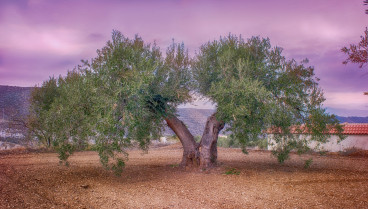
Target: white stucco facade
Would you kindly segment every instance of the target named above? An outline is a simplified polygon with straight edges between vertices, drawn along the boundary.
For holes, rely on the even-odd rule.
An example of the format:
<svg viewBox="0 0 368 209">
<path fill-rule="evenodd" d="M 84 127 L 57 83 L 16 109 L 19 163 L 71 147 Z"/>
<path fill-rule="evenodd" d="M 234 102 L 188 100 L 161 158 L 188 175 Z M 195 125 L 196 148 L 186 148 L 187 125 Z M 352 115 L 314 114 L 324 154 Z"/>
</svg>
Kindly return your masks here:
<svg viewBox="0 0 368 209">
<path fill-rule="evenodd" d="M 347 150 L 353 148 L 365 150 L 368 150 L 368 135 L 347 135 L 347 136 L 344 140 L 339 143 L 337 143 L 339 138 L 337 136 L 333 135 L 328 139 L 328 142 L 324 144 L 320 144 L 318 148 L 316 142 L 310 142 L 309 147 L 317 151 L 321 150 L 326 151 L 333 152 L 337 152 Z M 269 134 L 268 137 L 268 150 L 272 150 L 274 148 L 275 144 L 273 138 L 273 134 Z"/>
</svg>

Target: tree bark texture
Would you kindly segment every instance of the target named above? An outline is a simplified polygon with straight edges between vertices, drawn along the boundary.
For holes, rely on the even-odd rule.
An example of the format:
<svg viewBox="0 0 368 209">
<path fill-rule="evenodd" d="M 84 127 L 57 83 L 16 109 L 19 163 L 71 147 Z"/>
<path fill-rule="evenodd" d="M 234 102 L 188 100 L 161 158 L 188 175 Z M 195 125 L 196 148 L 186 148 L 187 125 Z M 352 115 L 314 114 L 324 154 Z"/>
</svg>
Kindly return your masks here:
<svg viewBox="0 0 368 209">
<path fill-rule="evenodd" d="M 199 164 L 200 157 L 199 148 L 196 142 L 195 141 L 193 136 L 183 122 L 173 115 L 170 116 L 164 119 L 167 123 L 167 124 L 174 132 L 178 137 L 183 147 L 183 155 L 182 160 L 180 164 L 180 166 L 184 167 L 189 166 L 198 166 Z"/>
<path fill-rule="evenodd" d="M 201 168 L 209 168 L 215 166 L 217 162 L 217 141 L 219 133 L 224 127 L 224 123 L 217 120 L 216 117 L 216 113 L 213 113 L 207 120 L 206 124 L 201 140 L 200 144 L 201 148 L 200 155 L 200 164 Z"/>
</svg>

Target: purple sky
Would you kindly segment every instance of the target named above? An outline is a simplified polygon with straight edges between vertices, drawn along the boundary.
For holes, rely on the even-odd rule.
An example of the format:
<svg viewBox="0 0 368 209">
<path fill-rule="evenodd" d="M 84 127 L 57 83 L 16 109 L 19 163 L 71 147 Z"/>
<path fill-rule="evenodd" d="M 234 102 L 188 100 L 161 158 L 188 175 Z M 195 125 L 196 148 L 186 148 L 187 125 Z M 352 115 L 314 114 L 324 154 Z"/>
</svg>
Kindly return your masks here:
<svg viewBox="0 0 368 209">
<path fill-rule="evenodd" d="M 341 115 L 351 115 L 368 116 L 368 96 L 364 96 L 363 92 L 368 90 L 368 69 L 359 69 L 357 65 L 341 65 L 346 56 L 339 51 L 342 47 L 352 43 L 358 43 L 368 22 L 368 16 L 364 12 L 363 0 L 311 0 L 307 1 L 285 0 L 244 1 L 228 0 L 203 1 L 199 0 L 141 0 L 135 1 L 109 0 L 66 0 L 62 1 L 40 0 L 0 0 L 0 85 L 34 86 L 54 75 L 65 75 L 67 71 L 79 64 L 81 59 L 88 59 L 95 56 L 96 49 L 101 48 L 110 37 L 112 29 L 117 29 L 130 38 L 139 33 L 147 43 L 155 41 L 164 50 L 174 37 L 176 41 L 183 41 L 193 55 L 201 44 L 229 33 L 240 34 L 245 38 L 255 35 L 270 38 L 273 45 L 284 48 L 284 55 L 299 61 L 306 57 L 315 68 L 316 75 L 321 79 L 320 83 L 325 92 L 326 101 L 325 106 L 331 108 L 332 112 Z"/>
</svg>

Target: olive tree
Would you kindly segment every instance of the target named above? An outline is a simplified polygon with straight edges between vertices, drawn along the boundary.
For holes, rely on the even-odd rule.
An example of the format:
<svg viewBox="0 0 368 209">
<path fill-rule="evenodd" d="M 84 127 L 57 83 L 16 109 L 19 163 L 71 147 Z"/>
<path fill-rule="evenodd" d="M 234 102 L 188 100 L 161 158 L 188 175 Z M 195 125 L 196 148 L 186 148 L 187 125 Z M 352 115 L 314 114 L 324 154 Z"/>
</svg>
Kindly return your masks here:
<svg viewBox="0 0 368 209">
<path fill-rule="evenodd" d="M 149 143 L 150 138 L 157 138 L 161 132 L 165 121 L 179 137 L 184 147 L 182 165 L 186 165 L 188 160 L 193 160 L 193 156 L 198 156 L 197 152 L 192 150 L 196 148 L 194 138 L 184 124 L 179 120 L 175 114 L 177 105 L 190 101 L 191 75 L 189 69 L 190 65 L 188 53 L 183 44 L 172 43 L 167 49 L 165 58 L 163 58 L 159 48 L 155 45 L 145 44 L 141 38 L 136 36 L 134 40 L 130 40 L 117 31 L 113 31 L 112 40 L 102 50 L 98 50 L 98 56 L 91 61 L 91 63 L 85 62 L 86 67 L 85 71 L 90 73 L 94 78 L 99 97 L 102 102 L 104 108 L 112 108 L 112 111 L 116 112 L 116 119 L 112 121 L 111 125 L 115 126 L 117 122 L 121 128 L 120 130 L 113 130 L 120 134 L 119 139 L 123 138 L 128 144 L 132 140 L 138 141 L 141 147 L 145 149 Z M 104 130 L 107 126 L 103 122 L 99 128 Z M 105 130 L 104 133 L 111 133 L 112 130 Z M 110 136 L 107 135 L 107 138 L 101 141 L 105 142 Z M 105 147 L 101 147 L 101 151 L 105 150 Z M 106 106 L 106 101 L 111 101 Z M 104 95 L 108 98 L 104 98 L 100 95 Z"/>
<path fill-rule="evenodd" d="M 304 66 L 308 63 L 307 59 L 298 64 L 295 60 L 288 60 L 282 56 L 282 49 L 277 47 L 272 48 L 269 39 L 262 39 L 258 37 L 252 37 L 246 41 L 240 37 L 230 35 L 217 41 L 208 42 L 202 46 L 193 61 L 192 70 L 197 89 L 199 93 L 213 101 L 216 106 L 216 112 L 208 118 L 200 144 L 201 148 L 201 157 L 200 162 L 202 166 L 207 167 L 216 164 L 217 154 L 217 140 L 219 132 L 227 125 L 232 136 L 241 143 L 244 153 L 248 143 L 264 138 L 267 131 L 274 130 L 278 146 L 274 153 L 282 163 L 286 158 L 291 149 L 296 149 L 300 152 L 307 149 L 309 141 L 325 142 L 328 137 L 327 130 L 333 126 L 341 133 L 341 129 L 336 118 L 326 113 L 322 105 L 324 99 L 322 91 L 318 87 L 318 80 L 314 75 L 314 67 Z M 304 132 L 309 138 L 299 140 Z"/>
<path fill-rule="evenodd" d="M 50 144 L 59 152 L 60 159 L 65 161 L 76 149 L 84 149 L 88 143 L 93 142 L 103 165 L 121 173 L 126 155 L 124 148 L 137 141 L 142 149 L 147 149 L 151 139 L 159 137 L 165 125 L 171 128 L 178 137 L 183 146 L 182 166 L 200 165 L 204 168 L 214 166 L 217 161 L 217 142 L 218 134 L 225 126 L 242 145 L 244 152 L 248 143 L 259 140 L 264 137 L 267 130 L 277 130 L 276 142 L 280 145 L 275 151 L 281 163 L 292 149 L 305 150 L 309 139 L 324 143 L 327 138 L 326 132 L 330 125 L 341 131 L 336 119 L 326 113 L 322 106 L 324 99 L 313 72 L 313 67 L 305 67 L 306 61 L 299 63 L 293 60 L 286 60 L 281 54 L 281 48 L 272 48 L 268 39 L 252 38 L 247 41 L 232 35 L 204 44 L 194 58 L 190 59 L 184 44 L 173 43 L 168 47 L 164 56 L 156 45 L 147 44 L 138 35 L 133 39 L 127 38 L 117 31 L 113 31 L 111 40 L 101 49 L 97 51 L 97 56 L 89 61 L 82 61 L 82 65 L 57 80 L 52 78 L 32 94 L 31 112 L 35 112 L 33 119 L 37 131 L 42 130 Z M 193 136 L 183 122 L 179 120 L 176 114 L 178 105 L 189 102 L 193 93 L 199 94 L 212 100 L 216 105 L 216 112 L 208 118 L 200 143 L 196 143 Z M 299 134 L 308 132 L 311 137 L 302 141 L 291 132 L 297 125 Z"/>
<path fill-rule="evenodd" d="M 151 139 L 159 137 L 166 122 L 180 138 L 184 148 L 182 165 L 187 165 L 187 160 L 200 155 L 187 150 L 198 150 L 194 138 L 186 127 L 177 117 L 175 113 L 178 105 L 190 101 L 191 75 L 189 71 L 190 61 L 188 53 L 183 44 L 174 43 L 167 49 L 165 59 L 156 45 L 146 44 L 138 35 L 133 39 L 126 38 L 118 31 L 113 31 L 112 40 L 107 42 L 105 47 L 97 51 L 97 56 L 89 61 L 82 61 L 82 65 L 57 80 L 52 78 L 32 93 L 31 106 L 32 117 L 28 119 L 33 135 L 42 140 L 45 138 L 59 153 L 60 159 L 64 161 L 77 149 L 86 148 L 88 143 L 93 143 L 100 156 L 101 161 L 104 166 L 120 171 L 124 163 L 124 148 L 129 146 L 136 141 L 142 149 L 147 149 Z M 110 164 L 111 159 L 115 159 L 116 164 Z"/>
<path fill-rule="evenodd" d="M 51 147 L 51 142 L 53 125 L 48 119 L 52 117 L 50 114 L 51 113 L 50 109 L 54 101 L 59 95 L 57 84 L 57 80 L 52 76 L 50 79 L 44 82 L 41 87 L 36 87 L 32 89 L 30 99 L 30 110 L 26 120 L 26 125 L 25 125 L 28 129 L 28 133 L 30 138 L 36 138 L 42 143 L 48 147 Z"/>
</svg>

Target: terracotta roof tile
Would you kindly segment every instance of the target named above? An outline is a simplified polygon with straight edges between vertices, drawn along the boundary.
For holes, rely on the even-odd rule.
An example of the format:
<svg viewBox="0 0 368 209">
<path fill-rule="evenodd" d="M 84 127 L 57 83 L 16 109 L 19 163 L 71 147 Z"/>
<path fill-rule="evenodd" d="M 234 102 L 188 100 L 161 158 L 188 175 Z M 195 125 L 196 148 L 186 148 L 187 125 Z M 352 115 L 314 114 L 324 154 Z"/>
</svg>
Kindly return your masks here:
<svg viewBox="0 0 368 209">
<path fill-rule="evenodd" d="M 361 124 L 355 123 L 345 123 L 343 129 L 344 129 L 343 134 L 348 135 L 368 135 L 368 123 L 359 123 Z M 333 131 L 332 133 L 334 133 Z"/>
<path fill-rule="evenodd" d="M 343 126 L 343 135 L 368 135 L 368 123 L 344 123 Z M 269 129 L 265 132 L 268 133 L 279 133 L 282 131 L 279 129 L 275 128 L 273 129 Z M 336 134 L 337 132 L 336 130 L 332 129 L 329 132 L 329 134 Z M 291 131 L 292 133 L 295 132 L 296 132 L 296 128 L 294 126 Z M 305 130 L 302 132 L 306 133 L 307 131 Z"/>
</svg>

